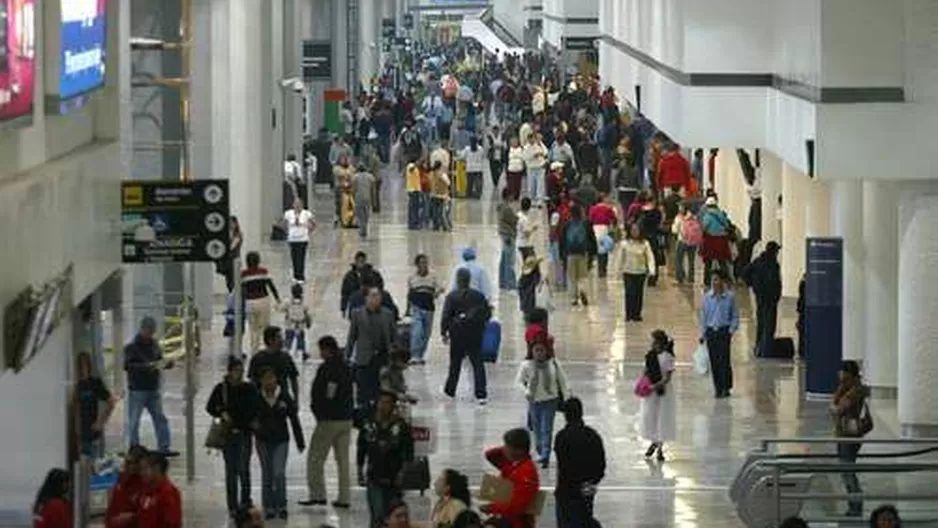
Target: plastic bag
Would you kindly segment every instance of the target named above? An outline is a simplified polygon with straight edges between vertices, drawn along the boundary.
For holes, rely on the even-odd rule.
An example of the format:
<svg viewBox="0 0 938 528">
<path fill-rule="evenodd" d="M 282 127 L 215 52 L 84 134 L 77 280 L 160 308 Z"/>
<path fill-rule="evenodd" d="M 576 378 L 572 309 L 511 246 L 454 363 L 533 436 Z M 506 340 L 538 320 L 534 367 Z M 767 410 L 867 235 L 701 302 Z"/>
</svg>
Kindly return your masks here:
<svg viewBox="0 0 938 528">
<path fill-rule="evenodd" d="M 546 281 L 542 280 L 538 285 L 535 292 L 535 306 L 551 312 L 555 310 L 555 305 L 553 301 L 552 289 Z"/>
<path fill-rule="evenodd" d="M 642 375 L 636 382 L 634 389 L 634 394 L 640 398 L 646 398 L 654 392 L 654 388 L 653 384 L 650 380 L 647 375 Z"/>
<path fill-rule="evenodd" d="M 703 376 L 708 374 L 710 370 L 710 363 L 709 352 L 706 344 L 703 343 L 698 346 L 693 355 L 694 366 L 695 370 L 699 375 Z"/>
</svg>

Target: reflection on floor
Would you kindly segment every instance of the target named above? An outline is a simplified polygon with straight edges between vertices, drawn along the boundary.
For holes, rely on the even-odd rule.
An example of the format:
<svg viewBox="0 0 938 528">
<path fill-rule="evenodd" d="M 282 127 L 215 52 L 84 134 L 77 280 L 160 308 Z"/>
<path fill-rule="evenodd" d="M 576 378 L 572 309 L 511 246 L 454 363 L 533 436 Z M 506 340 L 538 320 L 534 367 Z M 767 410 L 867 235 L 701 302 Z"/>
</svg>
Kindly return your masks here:
<svg viewBox="0 0 938 528">
<path fill-rule="evenodd" d="M 741 527 L 725 494 L 744 453 L 761 437 L 827 434 L 830 425 L 821 410 L 807 410 L 800 404 L 800 370 L 795 364 L 753 360 L 749 351 L 754 326 L 748 293 L 739 291 L 744 321 L 734 344 L 735 389 L 732 399 L 714 400 L 709 379 L 697 376 L 689 364 L 697 336 L 696 309 L 702 290 L 700 286 L 677 286 L 669 276 L 647 292 L 644 323 L 624 323 L 622 282 L 613 276 L 607 281 L 592 278 L 590 306 L 573 308 L 561 297 L 550 320 L 559 356 L 570 376 L 571 391 L 584 401 L 587 422 L 600 431 L 607 447 L 608 470 L 597 499 L 597 517 L 606 527 Z M 395 175 L 385 187 L 384 210 L 375 220 L 368 240 L 360 241 L 356 232 L 331 228 L 331 195 L 322 194 L 316 205 L 320 228 L 312 241 L 308 295 L 315 312 L 310 342 L 327 332 L 343 339 L 348 328 L 338 309 L 340 279 L 355 252 L 363 249 L 383 274 L 394 297 L 402 303 L 414 255 L 428 254 L 433 268 L 446 279 L 462 247 L 474 243 L 494 280 L 497 276 L 499 241 L 496 235 L 495 202 L 487 191 L 482 201 L 456 201 L 453 212 L 454 232 L 409 231 L 406 227 L 406 200 Z M 427 366 L 411 368 L 407 380 L 421 400 L 414 413 L 434 420 L 439 434 L 438 451 L 430 458 L 433 473 L 451 466 L 467 473 L 475 485 L 487 468 L 480 454 L 485 447 L 498 443 L 504 430 L 523 424 L 525 400 L 513 381 L 524 351 L 517 294 L 502 291 L 495 300 L 497 315 L 505 327 L 501 362 L 490 367 L 490 404 L 482 409 L 474 403 L 465 377 L 456 402 L 440 397 L 448 356 L 435 328 Z M 662 327 L 675 337 L 678 368 L 674 385 L 678 401 L 678 440 L 667 447 L 667 463 L 647 463 L 642 457 L 646 444 L 636 433 L 638 404 L 631 387 L 639 374 L 651 330 Z M 220 458 L 198 450 L 196 483 L 185 485 L 183 459 L 174 464 L 173 474 L 185 493 L 186 527 L 223 527 L 225 520 L 223 463 Z M 305 455 L 290 454 L 288 480 L 291 515 L 288 526 L 316 526 L 320 523 L 359 528 L 366 525 L 367 513 L 362 490 L 356 490 L 351 513 L 306 509 L 294 505 L 305 496 Z M 197 446 L 211 423 L 202 410 L 210 388 L 223 376 L 226 345 L 220 335 L 220 314 L 209 350 L 200 360 L 196 428 Z M 173 428 L 175 448 L 184 446 L 182 375 L 177 371 L 168 375 L 165 402 Z M 286 247 L 264 247 L 263 258 L 270 269 L 277 271 L 280 290 L 286 292 L 289 258 Z M 312 362 L 302 368 L 303 422 L 308 434 L 315 424 L 308 408 L 308 387 L 317 366 Z M 426 519 L 431 499 L 415 495 L 408 497 L 416 519 Z M 781 307 L 780 334 L 792 335 L 794 311 L 789 303 Z M 538 526 L 554 527 L 552 499 Z M 542 484 L 552 489 L 555 474 L 552 468 L 542 472 Z M 152 430 L 144 417 L 142 439 L 152 442 Z M 334 494 L 334 468 L 330 462 L 328 480 Z"/>
</svg>

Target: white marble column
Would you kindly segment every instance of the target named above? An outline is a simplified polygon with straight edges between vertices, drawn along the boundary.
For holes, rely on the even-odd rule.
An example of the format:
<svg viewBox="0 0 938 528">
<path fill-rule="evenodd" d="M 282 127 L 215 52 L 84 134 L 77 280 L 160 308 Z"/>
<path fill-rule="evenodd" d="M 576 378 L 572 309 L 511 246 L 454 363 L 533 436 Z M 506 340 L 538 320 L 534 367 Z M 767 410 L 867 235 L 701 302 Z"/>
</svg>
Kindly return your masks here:
<svg viewBox="0 0 938 528">
<path fill-rule="evenodd" d="M 782 171 L 782 193 L 783 197 L 782 216 L 782 274 L 783 296 L 796 298 L 798 294 L 798 285 L 804 271 L 805 263 L 805 202 L 807 198 L 809 182 L 807 176 L 783 162 Z"/>
<path fill-rule="evenodd" d="M 347 4 L 347 0 L 331 0 L 332 9 L 331 14 L 332 19 L 331 35 L 333 58 L 333 80 L 331 87 L 345 90 L 347 92 L 354 91 L 355 86 L 349 86 L 348 71 L 348 59 L 347 55 L 348 45 L 348 35 Z M 318 104 L 322 105 L 321 99 Z"/>
<path fill-rule="evenodd" d="M 898 212 L 899 265 L 898 270 L 898 417 L 904 436 L 930 436 L 938 433 L 938 392 L 933 389 L 938 375 L 938 356 L 935 352 L 935 343 L 938 338 L 938 290 L 935 286 L 938 282 L 938 239 L 935 235 L 934 221 L 938 214 L 938 186 L 930 182 L 916 185 L 901 191 Z"/>
<path fill-rule="evenodd" d="M 809 179 L 808 189 L 808 193 L 806 197 L 805 220 L 805 237 L 825 237 L 831 235 L 831 197 L 829 184 L 824 181 Z"/>
<path fill-rule="evenodd" d="M 843 359 L 862 360 L 864 356 L 863 342 L 865 322 L 864 304 L 863 215 L 863 191 L 862 182 L 855 180 L 831 181 L 832 234 L 843 239 L 844 256 L 843 265 L 843 348 L 842 355 Z"/>
<path fill-rule="evenodd" d="M 371 80 L 378 68 L 381 45 L 380 38 L 380 17 L 379 0 L 359 0 L 360 6 L 359 29 L 359 54 L 360 60 L 359 77 L 362 85 L 369 86 Z"/>
<path fill-rule="evenodd" d="M 781 241 L 780 223 L 777 218 L 778 204 L 778 197 L 782 191 L 782 161 L 773 154 L 763 149 L 760 155 L 761 161 L 760 171 L 762 190 L 762 247 L 769 241 Z"/>
<path fill-rule="evenodd" d="M 260 248 L 263 234 L 272 219 L 265 218 L 262 198 L 264 182 L 262 175 L 266 169 L 262 145 L 270 135 L 267 131 L 270 121 L 269 104 L 263 100 L 262 85 L 270 81 L 264 78 L 262 64 L 270 59 L 262 38 L 264 33 L 260 25 L 263 8 L 259 2 L 215 2 L 216 9 L 228 11 L 229 25 L 223 36 L 227 37 L 228 57 L 228 85 L 230 103 L 221 113 L 228 114 L 226 121 L 230 145 L 228 165 L 232 198 L 232 213 L 238 216 L 244 236 L 244 250 L 248 251 Z"/>
<path fill-rule="evenodd" d="M 868 384 L 875 388 L 895 389 L 897 385 L 898 359 L 897 313 L 898 279 L 898 197 L 895 183 L 867 181 L 863 183 L 863 204 L 862 227 L 864 260 L 863 264 L 865 292 L 864 315 L 864 376 Z"/>
<path fill-rule="evenodd" d="M 302 78 L 301 60 L 302 56 L 302 39 L 301 34 L 302 24 L 299 14 L 299 0 L 283 0 L 282 45 L 282 70 L 284 78 Z M 282 141 L 284 154 L 294 153 L 298 159 L 302 159 L 302 102 L 303 94 L 290 90 L 283 103 L 282 127 L 283 131 Z"/>
</svg>

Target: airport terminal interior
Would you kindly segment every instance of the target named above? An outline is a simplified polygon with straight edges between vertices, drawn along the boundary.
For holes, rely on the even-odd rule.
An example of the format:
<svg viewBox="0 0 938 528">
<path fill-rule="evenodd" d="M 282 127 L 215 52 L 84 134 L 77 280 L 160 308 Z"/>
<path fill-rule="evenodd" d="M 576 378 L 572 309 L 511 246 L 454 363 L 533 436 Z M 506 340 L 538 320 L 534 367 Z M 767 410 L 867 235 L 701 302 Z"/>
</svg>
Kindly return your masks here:
<svg viewBox="0 0 938 528">
<path fill-rule="evenodd" d="M 259 527 L 743 528 L 938 525 L 938 353 L 938 234 L 927 228 L 938 213 L 938 169 L 932 141 L 938 131 L 938 1 L 917 0 L 0 0 L 0 322 L 0 527 Z M 314 482 L 311 453 L 325 452 L 325 496 Z M 340 459 L 328 449 L 342 424 L 350 424 Z M 334 336 L 339 349 L 331 360 L 319 356 L 323 336 Z M 230 379 L 231 365 L 242 361 L 245 381 Z M 234 485 L 249 467 L 246 492 Z"/>
</svg>

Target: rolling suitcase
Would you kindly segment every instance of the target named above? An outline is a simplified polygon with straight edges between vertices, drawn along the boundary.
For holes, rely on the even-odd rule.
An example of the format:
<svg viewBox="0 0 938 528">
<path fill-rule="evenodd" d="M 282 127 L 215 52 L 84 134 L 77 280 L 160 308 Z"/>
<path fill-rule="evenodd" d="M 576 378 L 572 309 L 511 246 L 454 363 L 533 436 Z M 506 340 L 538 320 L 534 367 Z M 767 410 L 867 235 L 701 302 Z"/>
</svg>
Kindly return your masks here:
<svg viewBox="0 0 938 528">
<path fill-rule="evenodd" d="M 495 319 L 490 319 L 486 324 L 483 335 L 481 350 L 481 357 L 483 362 L 494 363 L 497 361 L 501 342 L 501 324 Z"/>
<path fill-rule="evenodd" d="M 793 339 L 785 337 L 774 338 L 768 354 L 766 357 L 774 359 L 778 359 L 793 360 L 795 353 L 795 348 Z"/>
</svg>

